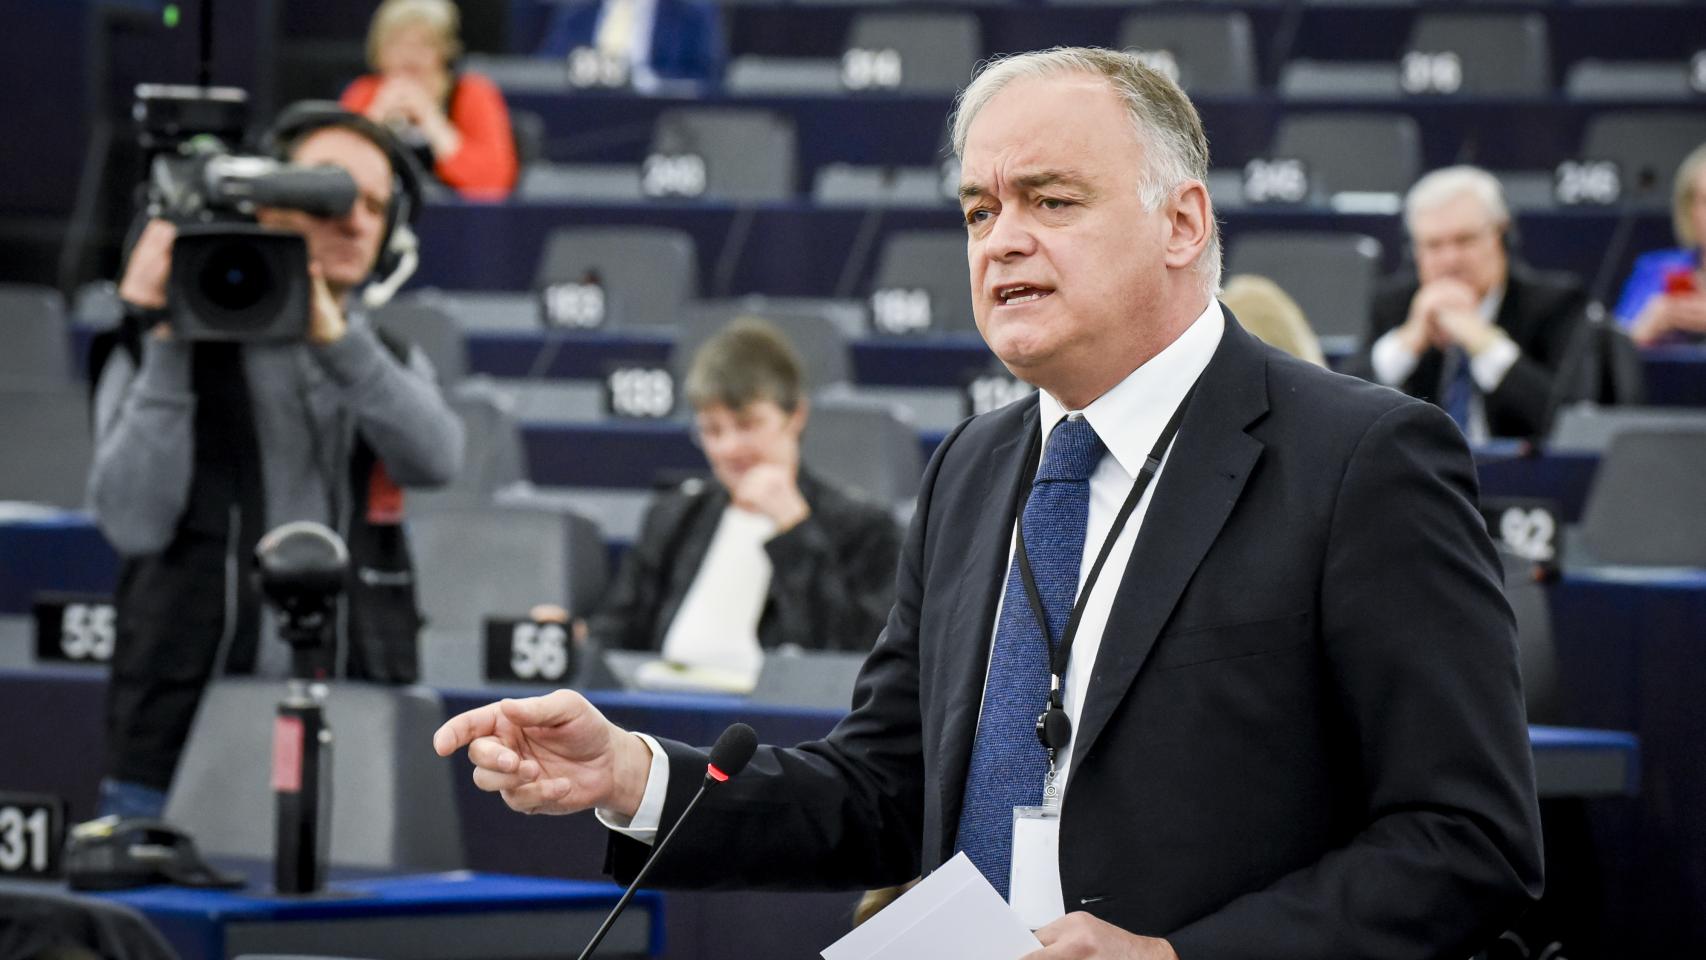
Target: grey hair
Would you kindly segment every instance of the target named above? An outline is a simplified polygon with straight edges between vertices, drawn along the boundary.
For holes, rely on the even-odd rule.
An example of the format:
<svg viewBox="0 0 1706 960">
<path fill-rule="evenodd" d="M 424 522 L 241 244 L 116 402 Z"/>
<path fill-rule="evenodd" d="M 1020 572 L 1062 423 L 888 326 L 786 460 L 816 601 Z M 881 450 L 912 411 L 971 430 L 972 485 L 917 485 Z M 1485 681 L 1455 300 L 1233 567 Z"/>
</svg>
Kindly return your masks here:
<svg viewBox="0 0 1706 960">
<path fill-rule="evenodd" d="M 950 123 L 952 147 L 955 157 L 962 157 L 969 129 L 977 114 L 1007 85 L 1015 79 L 1083 74 L 1105 79 L 1128 112 L 1137 141 L 1146 147 L 1144 166 L 1138 172 L 1139 197 L 1146 209 L 1155 210 L 1184 183 L 1195 181 L 1206 187 L 1209 163 L 1208 143 L 1199 115 L 1181 87 L 1128 52 L 1089 47 L 1057 47 L 1051 49 L 1004 56 L 985 62 L 957 99 Z M 1213 216 L 1211 203 L 1209 240 L 1193 265 L 1211 296 L 1219 290 L 1222 258 L 1219 226 Z"/>
<path fill-rule="evenodd" d="M 1435 170 L 1421 177 L 1409 190 L 1404 200 L 1404 219 L 1407 232 L 1413 234 L 1415 217 L 1418 213 L 1439 207 L 1461 196 L 1469 196 L 1478 202 L 1494 222 L 1502 228 L 1510 223 L 1510 215 L 1500 182 L 1490 173 L 1475 166 L 1459 165 Z"/>
<path fill-rule="evenodd" d="M 1695 183 L 1706 166 L 1706 143 L 1693 149 L 1683 160 L 1679 166 L 1673 186 L 1673 202 L 1672 206 L 1673 228 L 1680 246 L 1693 248 L 1701 245 L 1706 239 L 1695 235 L 1690 212 L 1691 205 L 1699 199 L 1696 195 Z"/>
</svg>

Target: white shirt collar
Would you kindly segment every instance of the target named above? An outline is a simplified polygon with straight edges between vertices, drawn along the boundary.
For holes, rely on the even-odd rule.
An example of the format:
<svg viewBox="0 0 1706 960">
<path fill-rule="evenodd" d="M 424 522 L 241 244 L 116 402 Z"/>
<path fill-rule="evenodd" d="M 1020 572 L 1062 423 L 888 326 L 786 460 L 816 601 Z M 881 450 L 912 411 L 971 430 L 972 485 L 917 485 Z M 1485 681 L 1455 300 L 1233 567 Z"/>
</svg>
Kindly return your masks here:
<svg viewBox="0 0 1706 960">
<path fill-rule="evenodd" d="M 1128 477 L 1135 478 L 1169 418 L 1210 361 L 1224 334 L 1225 320 L 1218 301 L 1211 299 L 1205 309 L 1177 339 L 1081 411 Z M 1072 413 L 1047 391 L 1039 391 L 1039 412 L 1046 447 L 1047 434 L 1063 418 Z"/>
</svg>

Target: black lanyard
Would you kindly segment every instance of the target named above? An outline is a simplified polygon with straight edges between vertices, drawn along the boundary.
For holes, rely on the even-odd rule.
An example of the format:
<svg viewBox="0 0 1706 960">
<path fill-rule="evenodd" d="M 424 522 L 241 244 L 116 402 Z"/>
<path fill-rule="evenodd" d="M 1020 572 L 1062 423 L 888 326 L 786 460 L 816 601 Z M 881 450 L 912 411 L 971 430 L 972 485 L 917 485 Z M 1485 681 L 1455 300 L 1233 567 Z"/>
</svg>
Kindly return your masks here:
<svg viewBox="0 0 1706 960">
<path fill-rule="evenodd" d="M 1071 740 L 1071 722 L 1063 707 L 1063 684 L 1074 639 L 1088 598 L 1116 541 L 1159 468 L 1168 448 L 1175 436 L 1196 387 L 1194 382 L 1170 418 L 1138 473 L 1130 491 L 1120 509 L 1077 598 L 1058 644 L 1049 644 L 1050 633 L 1044 608 L 1029 561 L 1023 534 L 1023 511 L 1034 483 L 1042 428 L 1032 435 L 1027 450 L 1027 460 L 1031 465 L 1018 490 L 1015 551 L 1028 600 L 1047 646 L 1052 646 L 1050 662 L 1050 687 L 1045 711 L 1037 717 L 1036 730 L 1039 739 L 1052 756 Z"/>
</svg>

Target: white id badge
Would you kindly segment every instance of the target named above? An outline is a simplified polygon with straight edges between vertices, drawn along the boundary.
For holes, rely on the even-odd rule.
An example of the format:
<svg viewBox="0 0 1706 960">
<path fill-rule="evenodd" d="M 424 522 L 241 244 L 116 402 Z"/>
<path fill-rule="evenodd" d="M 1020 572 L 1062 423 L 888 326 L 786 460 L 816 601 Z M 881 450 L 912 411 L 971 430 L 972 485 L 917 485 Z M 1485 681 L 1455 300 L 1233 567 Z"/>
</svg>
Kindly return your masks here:
<svg viewBox="0 0 1706 960">
<path fill-rule="evenodd" d="M 1035 931 L 1065 914 L 1059 874 L 1059 841 L 1060 821 L 1058 807 L 1015 807 L 1010 880 L 1010 904 L 1026 927 Z"/>
</svg>

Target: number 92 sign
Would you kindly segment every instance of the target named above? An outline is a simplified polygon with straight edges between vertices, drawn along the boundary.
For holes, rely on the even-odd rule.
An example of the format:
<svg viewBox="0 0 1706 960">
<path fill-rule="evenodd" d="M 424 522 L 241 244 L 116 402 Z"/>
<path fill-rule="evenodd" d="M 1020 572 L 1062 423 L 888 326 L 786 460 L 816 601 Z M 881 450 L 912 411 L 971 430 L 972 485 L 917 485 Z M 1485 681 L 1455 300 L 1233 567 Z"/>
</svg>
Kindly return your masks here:
<svg viewBox="0 0 1706 960">
<path fill-rule="evenodd" d="M 1550 500 L 1527 498 L 1488 498 L 1482 502 L 1481 511 L 1491 535 L 1508 553 L 1543 566 L 1555 565 L 1562 551 L 1563 528 L 1557 504 Z"/>
</svg>

